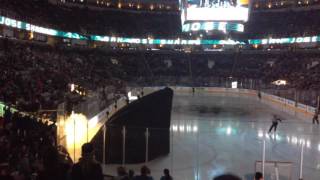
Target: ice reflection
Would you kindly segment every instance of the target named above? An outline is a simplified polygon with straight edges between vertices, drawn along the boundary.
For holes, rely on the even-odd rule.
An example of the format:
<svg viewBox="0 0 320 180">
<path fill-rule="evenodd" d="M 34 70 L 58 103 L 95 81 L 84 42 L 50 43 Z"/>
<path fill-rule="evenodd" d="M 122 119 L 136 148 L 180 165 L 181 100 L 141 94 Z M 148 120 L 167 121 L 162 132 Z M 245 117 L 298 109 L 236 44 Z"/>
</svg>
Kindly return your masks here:
<svg viewBox="0 0 320 180">
<path fill-rule="evenodd" d="M 294 135 L 288 135 L 282 136 L 278 134 L 274 133 L 270 134 L 266 132 L 262 131 L 264 130 L 259 129 L 257 133 L 258 138 L 262 139 L 264 138 L 268 140 L 273 139 L 271 140 L 276 140 L 282 142 L 280 141 L 286 140 L 287 142 L 288 143 L 294 145 L 304 145 L 308 148 L 312 148 L 311 140 L 302 137 L 298 137 Z M 320 142 L 319 144 L 318 151 L 320 151 Z"/>
<path fill-rule="evenodd" d="M 173 122 L 171 126 L 171 128 L 174 133 L 178 132 L 183 133 L 191 133 L 198 132 L 198 124 L 193 121 L 181 121 L 179 122 Z"/>
</svg>

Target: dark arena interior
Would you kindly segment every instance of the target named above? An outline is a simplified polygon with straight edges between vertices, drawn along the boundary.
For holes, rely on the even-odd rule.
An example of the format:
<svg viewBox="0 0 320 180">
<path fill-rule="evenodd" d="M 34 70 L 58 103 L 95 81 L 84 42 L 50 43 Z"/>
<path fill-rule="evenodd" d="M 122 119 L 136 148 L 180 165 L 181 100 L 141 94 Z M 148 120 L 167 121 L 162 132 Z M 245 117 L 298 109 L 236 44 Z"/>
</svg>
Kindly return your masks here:
<svg viewBox="0 0 320 180">
<path fill-rule="evenodd" d="M 318 117 L 320 105 L 320 0 L 0 0 L 0 180 L 239 180 L 320 180 L 320 130 Z"/>
</svg>

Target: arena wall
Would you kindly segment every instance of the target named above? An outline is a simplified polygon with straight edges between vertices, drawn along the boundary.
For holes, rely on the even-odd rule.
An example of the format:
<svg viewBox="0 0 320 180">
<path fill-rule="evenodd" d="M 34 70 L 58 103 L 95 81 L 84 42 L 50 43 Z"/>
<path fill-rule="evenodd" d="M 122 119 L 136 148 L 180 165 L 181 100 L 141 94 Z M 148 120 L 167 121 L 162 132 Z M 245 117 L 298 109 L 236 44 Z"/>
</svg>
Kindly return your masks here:
<svg viewBox="0 0 320 180">
<path fill-rule="evenodd" d="M 280 107 L 281 111 L 283 111 L 292 115 L 298 116 L 302 118 L 309 118 L 313 116 L 315 112 L 316 108 L 311 106 L 306 105 L 292 100 L 277 96 L 262 92 L 261 93 L 261 102 L 277 108 L 278 110 Z M 236 95 L 240 95 L 253 97 L 257 97 L 257 101 L 258 99 L 258 92 L 257 90 L 245 89 L 238 89 L 214 87 L 195 87 L 195 93 L 214 93 L 218 94 L 221 93 L 225 94 L 226 93 Z M 175 93 L 192 93 L 192 87 L 186 87 L 172 86 L 174 87 L 169 87 L 174 90 Z M 163 88 L 164 87 L 144 87 L 143 89 L 146 94 L 147 93 Z M 142 89 L 142 88 L 135 88 L 138 89 Z"/>
</svg>

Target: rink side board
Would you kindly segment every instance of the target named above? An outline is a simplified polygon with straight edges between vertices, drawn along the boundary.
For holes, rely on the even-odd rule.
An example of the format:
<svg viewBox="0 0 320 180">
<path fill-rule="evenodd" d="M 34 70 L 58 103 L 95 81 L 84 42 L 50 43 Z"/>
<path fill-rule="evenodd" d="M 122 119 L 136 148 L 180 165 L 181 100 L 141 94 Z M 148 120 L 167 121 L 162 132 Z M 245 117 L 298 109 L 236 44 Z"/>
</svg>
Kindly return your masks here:
<svg viewBox="0 0 320 180">
<path fill-rule="evenodd" d="M 293 114 L 300 113 L 309 117 L 314 115 L 315 111 L 316 108 L 311 106 L 306 105 L 301 103 L 297 103 L 294 101 L 288 99 L 273 95 L 262 92 L 261 93 L 261 100 L 266 103 L 272 103 L 272 105 L 276 105 L 281 107 L 283 109 L 288 110 L 290 111 L 286 111 L 290 114 Z M 249 89 L 228 88 L 214 87 L 194 87 L 195 89 L 195 93 L 218 93 L 216 94 L 223 93 L 229 93 L 233 94 L 249 96 L 253 97 L 257 97 L 258 91 Z M 192 93 L 192 87 L 173 86 L 169 88 L 173 89 L 175 93 Z M 148 92 L 156 90 L 163 88 L 164 87 L 143 87 L 145 88 L 142 88 Z"/>
</svg>

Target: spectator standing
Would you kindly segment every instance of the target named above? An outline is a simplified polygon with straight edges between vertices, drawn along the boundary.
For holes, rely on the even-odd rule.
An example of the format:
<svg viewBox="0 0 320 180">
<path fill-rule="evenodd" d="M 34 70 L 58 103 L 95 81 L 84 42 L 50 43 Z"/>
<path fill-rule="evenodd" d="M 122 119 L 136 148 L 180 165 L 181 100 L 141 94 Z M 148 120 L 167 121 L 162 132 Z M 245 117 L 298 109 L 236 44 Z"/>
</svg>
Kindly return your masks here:
<svg viewBox="0 0 320 180">
<path fill-rule="evenodd" d="M 4 107 L 4 126 L 10 122 L 12 117 L 12 114 L 11 109 L 8 105 L 7 107 Z"/>
<path fill-rule="evenodd" d="M 113 179 L 116 180 L 129 180 L 129 178 L 125 168 L 121 166 L 117 168 L 117 176 Z"/>
<path fill-rule="evenodd" d="M 62 169 L 63 166 L 65 168 L 62 163 L 60 163 L 59 159 L 59 155 L 57 150 L 55 147 L 49 146 L 45 151 L 43 159 L 43 165 L 42 163 L 43 169 L 39 173 L 37 180 L 55 180 L 57 179 L 62 180 L 66 180 L 67 178 L 66 174 L 67 174 L 68 169 Z"/>
<path fill-rule="evenodd" d="M 129 180 L 133 180 L 134 178 L 134 171 L 133 170 L 129 170 L 128 174 Z"/>
<path fill-rule="evenodd" d="M 150 174 L 150 169 L 146 166 L 142 166 L 140 172 L 142 174 L 135 176 L 134 180 L 153 180 L 153 178 Z"/>
<path fill-rule="evenodd" d="M 230 174 L 223 174 L 225 175 L 221 175 L 219 176 L 214 178 L 213 180 L 240 180 L 242 179 L 237 176 Z"/>
<path fill-rule="evenodd" d="M 164 169 L 163 173 L 164 171 L 164 176 L 161 177 L 160 180 L 173 180 L 173 178 L 172 178 L 168 169 Z"/>
<path fill-rule="evenodd" d="M 255 175 L 255 179 L 253 180 L 263 180 L 263 174 L 260 172 L 256 172 Z"/>
<path fill-rule="evenodd" d="M 72 170 L 71 174 L 72 180 L 103 180 L 103 178 L 102 169 L 100 165 L 94 158 L 94 149 L 92 144 L 90 143 L 84 143 L 82 147 L 82 156 L 79 161 L 79 162 L 75 164 L 72 168 Z"/>
</svg>

